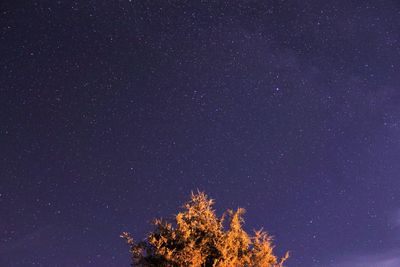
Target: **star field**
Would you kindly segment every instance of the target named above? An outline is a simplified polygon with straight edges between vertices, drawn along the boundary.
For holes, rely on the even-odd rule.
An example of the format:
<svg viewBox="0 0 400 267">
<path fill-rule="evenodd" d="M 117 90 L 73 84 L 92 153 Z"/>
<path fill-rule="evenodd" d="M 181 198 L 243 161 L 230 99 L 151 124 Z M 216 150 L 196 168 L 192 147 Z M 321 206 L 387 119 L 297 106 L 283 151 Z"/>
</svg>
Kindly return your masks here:
<svg viewBox="0 0 400 267">
<path fill-rule="evenodd" d="M 292 251 L 287 267 L 400 266 L 400 138 L 400 30 L 400 3 L 396 1 L 157 1 L 44 1 L 4 1 L 0 6 L 0 266 L 129 266 L 129 252 L 119 234 L 127 230 L 140 240 L 151 229 L 148 223 L 152 218 L 171 216 L 189 196 L 191 190 L 202 189 L 215 200 L 217 212 L 240 206 L 247 210 L 245 229 L 263 228 L 275 237 L 276 252 Z"/>
</svg>

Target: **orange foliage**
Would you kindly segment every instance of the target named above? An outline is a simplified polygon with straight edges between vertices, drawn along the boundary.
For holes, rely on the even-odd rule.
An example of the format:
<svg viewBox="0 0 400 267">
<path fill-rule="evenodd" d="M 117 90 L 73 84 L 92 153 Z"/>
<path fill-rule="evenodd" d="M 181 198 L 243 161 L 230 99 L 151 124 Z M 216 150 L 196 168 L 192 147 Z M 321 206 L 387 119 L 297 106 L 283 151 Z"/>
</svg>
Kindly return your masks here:
<svg viewBox="0 0 400 267">
<path fill-rule="evenodd" d="M 244 209 L 240 208 L 236 211 L 228 210 L 228 230 L 224 228 L 225 215 L 218 219 L 213 208 L 214 201 L 201 192 L 196 194 L 192 193 L 190 201 L 184 205 L 185 210 L 176 215 L 174 225 L 159 219 L 154 221 L 155 229 L 144 241 L 138 243 L 125 231 L 121 236 L 129 245 L 132 258 L 132 266 L 147 267 L 267 267 L 281 267 L 288 257 L 288 253 L 279 261 L 273 253 L 273 247 L 271 243 L 271 237 L 261 230 L 255 232 L 255 236 L 250 236 L 242 229 Z"/>
</svg>

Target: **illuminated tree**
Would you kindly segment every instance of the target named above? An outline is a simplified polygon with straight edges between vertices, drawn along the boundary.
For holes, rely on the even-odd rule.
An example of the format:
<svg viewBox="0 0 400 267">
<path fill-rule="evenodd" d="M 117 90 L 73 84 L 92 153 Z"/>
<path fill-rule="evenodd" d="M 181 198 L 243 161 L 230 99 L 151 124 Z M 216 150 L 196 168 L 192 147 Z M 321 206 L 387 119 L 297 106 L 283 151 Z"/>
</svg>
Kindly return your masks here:
<svg viewBox="0 0 400 267">
<path fill-rule="evenodd" d="M 132 266 L 147 267 L 267 267 L 281 267 L 289 256 L 288 252 L 280 261 L 273 253 L 271 237 L 261 230 L 255 232 L 254 236 L 250 236 L 242 229 L 244 209 L 239 208 L 235 211 L 229 210 L 221 218 L 217 217 L 213 208 L 214 201 L 201 192 L 191 195 L 191 200 L 184 205 L 184 211 L 176 214 L 174 224 L 158 219 L 154 221 L 155 229 L 144 241 L 136 243 L 129 233 L 124 232 L 121 236 L 129 245 L 132 258 Z M 226 214 L 228 215 L 228 227 L 224 227 Z"/>
</svg>

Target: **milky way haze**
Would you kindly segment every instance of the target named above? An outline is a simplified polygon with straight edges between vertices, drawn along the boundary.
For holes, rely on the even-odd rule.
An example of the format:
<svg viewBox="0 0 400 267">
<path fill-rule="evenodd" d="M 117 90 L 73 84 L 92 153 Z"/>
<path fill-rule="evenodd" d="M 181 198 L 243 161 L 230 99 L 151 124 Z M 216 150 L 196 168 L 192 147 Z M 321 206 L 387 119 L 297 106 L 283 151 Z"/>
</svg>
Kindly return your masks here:
<svg viewBox="0 0 400 267">
<path fill-rule="evenodd" d="M 153 217 L 167 217 L 175 213 L 193 189 L 203 190 L 217 201 L 217 212 L 240 206 L 247 210 L 245 229 L 250 230 L 262 227 L 275 236 L 276 254 L 292 251 L 287 267 L 400 266 L 400 1 L 395 1 L 135 1 L 1 1 L 0 9 L 0 267 L 45 266 L 129 266 L 129 251 L 119 236 L 122 231 L 128 231 L 140 239 L 151 229 L 148 223 Z"/>
</svg>

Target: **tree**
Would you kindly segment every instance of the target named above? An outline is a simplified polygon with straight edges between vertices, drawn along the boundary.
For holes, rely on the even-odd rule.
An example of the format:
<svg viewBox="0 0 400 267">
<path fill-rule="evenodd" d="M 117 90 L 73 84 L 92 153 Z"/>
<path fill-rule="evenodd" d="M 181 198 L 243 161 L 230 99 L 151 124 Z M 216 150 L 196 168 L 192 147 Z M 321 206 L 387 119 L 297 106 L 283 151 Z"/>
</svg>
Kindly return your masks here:
<svg viewBox="0 0 400 267">
<path fill-rule="evenodd" d="M 155 228 L 144 241 L 136 243 L 129 233 L 125 232 L 121 235 L 129 246 L 132 259 L 132 266 L 147 267 L 268 267 L 282 267 L 289 256 L 288 252 L 279 261 L 273 253 L 272 239 L 264 230 L 255 231 L 254 236 L 249 235 L 242 229 L 244 209 L 240 208 L 235 211 L 229 210 L 219 219 L 213 209 L 214 200 L 208 198 L 204 192 L 197 192 L 196 194 L 192 193 L 190 201 L 184 205 L 184 210 L 176 215 L 174 224 L 157 218 L 154 222 Z M 225 228 L 225 217 L 228 217 L 227 226 Z"/>
</svg>

